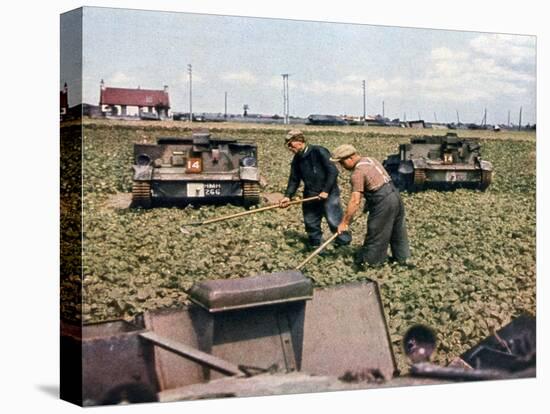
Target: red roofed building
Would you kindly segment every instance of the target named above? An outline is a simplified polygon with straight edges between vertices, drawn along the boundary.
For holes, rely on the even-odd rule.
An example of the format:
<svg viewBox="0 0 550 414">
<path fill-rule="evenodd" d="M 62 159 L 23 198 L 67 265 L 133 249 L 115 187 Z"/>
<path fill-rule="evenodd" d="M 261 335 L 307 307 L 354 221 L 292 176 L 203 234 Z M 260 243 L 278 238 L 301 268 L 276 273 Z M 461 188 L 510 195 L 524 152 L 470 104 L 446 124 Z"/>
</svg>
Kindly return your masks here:
<svg viewBox="0 0 550 414">
<path fill-rule="evenodd" d="M 124 116 L 130 115 L 130 112 L 136 113 L 141 116 L 143 113 L 156 114 L 160 119 L 168 117 L 168 112 L 170 108 L 168 86 L 164 86 L 164 90 L 156 90 L 120 88 L 105 87 L 102 79 L 100 91 L 100 103 L 101 111 L 107 115 Z M 133 107 L 134 111 L 130 111 Z"/>
</svg>

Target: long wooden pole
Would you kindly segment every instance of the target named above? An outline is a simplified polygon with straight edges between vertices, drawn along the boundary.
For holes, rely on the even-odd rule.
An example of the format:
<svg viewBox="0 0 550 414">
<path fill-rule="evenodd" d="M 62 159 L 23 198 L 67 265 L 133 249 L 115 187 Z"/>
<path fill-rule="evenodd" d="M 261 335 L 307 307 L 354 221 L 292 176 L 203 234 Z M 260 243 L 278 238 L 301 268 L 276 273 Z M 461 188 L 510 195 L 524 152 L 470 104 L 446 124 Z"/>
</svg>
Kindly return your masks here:
<svg viewBox="0 0 550 414">
<path fill-rule="evenodd" d="M 336 232 L 327 240 L 320 246 L 309 256 L 302 262 L 296 267 L 296 270 L 299 270 L 306 264 L 314 257 L 319 253 L 338 236 L 338 233 Z"/>
<path fill-rule="evenodd" d="M 264 207 L 250 210 L 230 215 L 211 219 L 200 222 L 194 224 L 198 225 L 202 225 L 209 224 L 220 221 L 226 220 L 260 212 L 277 208 L 281 208 L 279 204 L 275 204 L 268 206 Z M 311 197 L 299 200 L 291 201 L 287 204 L 293 205 L 315 200 L 319 200 L 319 196 Z"/>
</svg>

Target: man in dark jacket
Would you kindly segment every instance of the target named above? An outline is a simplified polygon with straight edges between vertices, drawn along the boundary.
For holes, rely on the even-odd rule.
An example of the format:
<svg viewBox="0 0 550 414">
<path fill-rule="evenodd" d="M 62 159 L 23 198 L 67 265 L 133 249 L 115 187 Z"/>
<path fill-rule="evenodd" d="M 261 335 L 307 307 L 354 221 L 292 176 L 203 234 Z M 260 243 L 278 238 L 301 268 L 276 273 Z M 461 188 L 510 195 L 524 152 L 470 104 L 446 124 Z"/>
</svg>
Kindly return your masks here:
<svg viewBox="0 0 550 414">
<path fill-rule="evenodd" d="M 285 139 L 285 144 L 291 152 L 295 154 L 291 164 L 291 169 L 285 196 L 280 203 L 281 208 L 286 208 L 298 189 L 302 180 L 304 184 L 303 198 L 319 196 L 320 200 L 306 202 L 302 204 L 305 229 L 308 235 L 309 246 L 314 249 L 322 243 L 322 236 L 321 221 L 324 216 L 332 233 L 335 233 L 343 217 L 343 213 L 340 203 L 340 193 L 337 183 L 338 170 L 330 160 L 330 152 L 322 146 L 307 144 L 302 132 L 298 130 L 290 130 Z M 335 246 L 348 245 L 351 241 L 351 234 L 343 231 L 335 240 Z"/>
</svg>

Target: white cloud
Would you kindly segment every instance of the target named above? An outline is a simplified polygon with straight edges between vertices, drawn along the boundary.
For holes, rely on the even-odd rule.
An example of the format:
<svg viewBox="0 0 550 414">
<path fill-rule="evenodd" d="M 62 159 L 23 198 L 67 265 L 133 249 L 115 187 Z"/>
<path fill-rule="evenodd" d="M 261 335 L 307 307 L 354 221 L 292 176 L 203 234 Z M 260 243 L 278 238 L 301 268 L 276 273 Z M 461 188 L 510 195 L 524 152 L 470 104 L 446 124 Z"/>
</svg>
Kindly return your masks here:
<svg viewBox="0 0 550 414">
<path fill-rule="evenodd" d="M 424 69 L 420 74 L 414 77 L 394 76 L 367 79 L 367 95 L 397 99 L 407 99 L 412 96 L 419 96 L 424 100 L 439 102 L 447 101 L 469 103 L 506 98 L 528 93 L 536 79 L 534 72 L 534 48 L 530 38 L 518 38 L 514 36 L 492 35 L 484 35 L 476 38 L 467 47 L 460 49 L 441 47 L 432 50 Z M 298 89 L 317 95 L 343 95 L 356 96 L 362 94 L 361 84 L 363 77 L 352 74 L 331 82 L 320 79 L 294 85 Z M 500 58 L 504 56 L 508 57 L 512 53 L 514 62 L 521 60 L 526 66 L 520 68 L 512 62 Z"/>
<path fill-rule="evenodd" d="M 523 63 L 534 58 L 535 54 L 535 38 L 531 36 L 503 35 L 502 34 L 483 34 L 473 39 L 469 44 L 474 52 L 492 57 L 499 60 L 507 61 L 514 65 Z"/>
<path fill-rule="evenodd" d="M 306 82 L 301 82 L 296 85 L 297 88 L 303 91 L 317 95 L 333 94 L 334 95 L 361 95 L 362 93 L 361 83 L 356 81 L 349 81 L 347 77 L 341 80 L 329 81 L 314 80 Z"/>
<path fill-rule="evenodd" d="M 272 88 L 280 88 L 282 91 L 283 85 L 283 81 L 281 76 L 272 76 L 267 83 L 268 86 Z M 292 88 L 292 83 L 291 86 Z"/>
<path fill-rule="evenodd" d="M 527 93 L 529 84 L 535 81 L 534 71 L 530 73 L 515 66 L 513 62 L 501 58 L 513 54 L 516 59 L 515 64 L 520 60 L 533 68 L 534 61 L 533 56 L 534 48 L 523 38 L 518 40 L 516 36 L 493 35 L 481 35 L 472 40 L 469 47 L 461 50 L 453 50 L 449 48 L 438 48 L 433 50 L 423 75 L 406 83 L 407 87 L 416 89 L 426 98 L 437 101 L 449 100 L 462 102 L 499 99 L 504 96 L 511 96 Z"/>
<path fill-rule="evenodd" d="M 352 82 L 356 83 L 361 84 L 362 81 L 366 79 L 365 78 L 364 76 L 356 75 L 350 75 L 346 76 L 342 79 L 346 82 Z"/>
<path fill-rule="evenodd" d="M 432 50 L 431 55 L 431 59 L 436 62 L 441 61 L 456 60 L 463 61 L 467 59 L 469 55 L 466 51 L 454 51 L 446 47 L 441 47 Z"/>
<path fill-rule="evenodd" d="M 188 85 L 189 79 L 189 75 L 187 71 L 186 72 L 182 72 L 179 76 L 179 83 L 183 85 Z M 193 84 L 198 83 L 202 83 L 204 82 L 204 78 L 196 73 L 192 72 L 192 80 Z"/>
<path fill-rule="evenodd" d="M 220 76 L 221 79 L 225 81 L 236 81 L 241 83 L 246 84 L 252 85 L 257 83 L 258 81 L 255 75 L 248 71 L 240 71 L 242 72 L 237 72 L 225 73 Z"/>
<path fill-rule="evenodd" d="M 119 87 L 137 87 L 137 81 L 136 77 L 132 76 L 120 71 L 119 70 L 105 80 L 106 86 Z"/>
<path fill-rule="evenodd" d="M 399 77 L 395 77 L 390 79 L 380 78 L 371 80 L 367 82 L 367 86 L 368 94 L 371 95 L 382 96 L 386 98 L 399 98 L 403 97 L 409 87 L 408 81 L 403 78 Z"/>
</svg>

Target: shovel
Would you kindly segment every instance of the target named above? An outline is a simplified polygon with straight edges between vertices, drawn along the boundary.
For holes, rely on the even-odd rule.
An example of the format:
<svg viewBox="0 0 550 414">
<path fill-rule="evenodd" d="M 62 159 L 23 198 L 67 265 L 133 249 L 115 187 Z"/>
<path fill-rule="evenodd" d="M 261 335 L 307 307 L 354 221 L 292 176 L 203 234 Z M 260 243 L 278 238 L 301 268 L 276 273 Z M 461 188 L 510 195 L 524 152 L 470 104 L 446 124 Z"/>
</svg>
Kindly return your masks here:
<svg viewBox="0 0 550 414">
<path fill-rule="evenodd" d="M 185 227 L 188 226 L 196 226 L 209 224 L 217 222 L 231 219 L 241 217 L 246 215 L 253 214 L 277 208 L 281 208 L 279 204 L 274 204 L 272 205 L 256 209 L 246 211 L 221 217 L 210 219 L 199 222 L 189 223 L 180 228 L 181 232 L 187 235 L 188 231 Z M 291 201 L 287 204 L 293 205 L 320 199 L 317 195 L 312 197 L 306 198 L 299 200 Z"/>
</svg>

